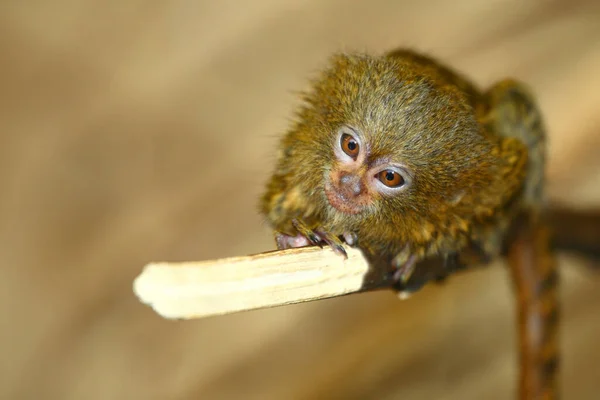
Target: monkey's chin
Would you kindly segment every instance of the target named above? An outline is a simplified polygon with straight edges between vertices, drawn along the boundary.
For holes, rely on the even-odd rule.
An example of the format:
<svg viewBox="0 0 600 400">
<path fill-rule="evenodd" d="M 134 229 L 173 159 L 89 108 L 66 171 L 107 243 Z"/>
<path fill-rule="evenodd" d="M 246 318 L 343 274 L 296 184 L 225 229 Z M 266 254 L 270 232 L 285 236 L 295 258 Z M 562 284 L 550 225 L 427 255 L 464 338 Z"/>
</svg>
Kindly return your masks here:
<svg viewBox="0 0 600 400">
<path fill-rule="evenodd" d="M 341 212 L 345 214 L 354 215 L 359 214 L 364 211 L 366 207 L 360 201 L 353 201 L 348 199 L 340 193 L 333 188 L 328 185 L 325 189 L 325 193 L 329 203 L 332 207 Z"/>
</svg>

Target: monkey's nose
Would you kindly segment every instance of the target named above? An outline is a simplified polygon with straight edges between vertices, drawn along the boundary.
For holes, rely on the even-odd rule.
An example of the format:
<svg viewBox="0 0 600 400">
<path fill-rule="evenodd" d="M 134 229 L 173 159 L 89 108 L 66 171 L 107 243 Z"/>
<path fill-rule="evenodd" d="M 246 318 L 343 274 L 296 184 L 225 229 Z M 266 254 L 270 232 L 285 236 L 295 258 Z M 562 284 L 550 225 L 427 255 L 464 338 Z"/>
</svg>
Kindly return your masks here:
<svg viewBox="0 0 600 400">
<path fill-rule="evenodd" d="M 364 190 L 363 185 L 359 176 L 355 174 L 342 172 L 340 175 L 340 190 L 347 195 L 353 196 L 357 196 L 361 194 Z"/>
</svg>

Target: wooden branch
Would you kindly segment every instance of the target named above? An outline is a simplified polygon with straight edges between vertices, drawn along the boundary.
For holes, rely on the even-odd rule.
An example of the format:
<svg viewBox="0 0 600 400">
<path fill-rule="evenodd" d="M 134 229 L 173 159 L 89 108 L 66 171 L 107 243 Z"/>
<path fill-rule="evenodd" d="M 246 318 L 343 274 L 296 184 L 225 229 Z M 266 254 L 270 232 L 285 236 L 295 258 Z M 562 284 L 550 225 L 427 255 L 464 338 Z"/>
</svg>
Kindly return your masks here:
<svg viewBox="0 0 600 400">
<path fill-rule="evenodd" d="M 346 247 L 348 259 L 344 259 L 329 248 L 307 247 L 302 248 L 270 252 L 254 255 L 199 262 L 163 263 L 149 263 L 134 282 L 134 291 L 141 301 L 151 306 L 159 314 L 166 318 L 188 319 L 302 302 L 333 297 L 380 288 L 389 288 L 394 286 L 391 276 L 380 271 L 369 271 L 369 264 L 358 249 Z M 600 217 L 592 218 L 595 214 L 569 211 L 561 213 L 550 211 L 550 226 L 560 235 L 554 246 L 559 249 L 583 251 L 588 254 L 600 254 L 597 232 L 600 232 Z M 422 261 L 430 266 L 420 265 L 414 279 L 420 278 L 424 282 L 435 281 L 441 261 L 435 260 Z M 521 264 L 526 263 L 520 250 L 513 250 L 513 263 Z M 583 223 L 586 229 L 575 229 Z M 576 239 L 565 240 L 572 234 Z M 586 245 L 578 246 L 581 241 Z"/>
<path fill-rule="evenodd" d="M 157 313 L 166 318 L 181 319 L 190 319 L 254 309 L 277 306 L 344 295 L 365 290 L 369 266 L 359 249 L 346 247 L 347 259 L 333 252 L 330 248 L 307 247 L 265 253 L 254 255 L 199 262 L 163 263 L 149 263 L 134 281 L 134 291 L 141 301 L 151 306 Z"/>
<path fill-rule="evenodd" d="M 552 243 L 554 248 L 558 250 L 566 250 L 600 261 L 600 209 L 592 209 L 584 210 L 555 205 L 548 211 L 548 222 L 552 231 Z"/>
</svg>

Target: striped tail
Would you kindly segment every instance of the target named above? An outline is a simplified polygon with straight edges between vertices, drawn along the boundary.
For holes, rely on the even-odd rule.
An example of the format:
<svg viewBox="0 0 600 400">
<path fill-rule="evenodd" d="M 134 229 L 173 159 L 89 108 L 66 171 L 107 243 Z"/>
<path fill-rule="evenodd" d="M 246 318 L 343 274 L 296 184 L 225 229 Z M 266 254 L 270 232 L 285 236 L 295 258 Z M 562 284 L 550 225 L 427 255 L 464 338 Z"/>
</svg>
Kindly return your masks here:
<svg viewBox="0 0 600 400">
<path fill-rule="evenodd" d="M 508 252 L 508 259 L 516 292 L 519 327 L 520 367 L 519 400 L 553 400 L 559 398 L 557 377 L 559 368 L 558 361 L 559 345 L 558 335 L 559 309 L 558 290 L 559 278 L 556 264 L 551 251 L 549 230 L 528 218 L 520 220 L 528 223 L 519 225 Z"/>
</svg>

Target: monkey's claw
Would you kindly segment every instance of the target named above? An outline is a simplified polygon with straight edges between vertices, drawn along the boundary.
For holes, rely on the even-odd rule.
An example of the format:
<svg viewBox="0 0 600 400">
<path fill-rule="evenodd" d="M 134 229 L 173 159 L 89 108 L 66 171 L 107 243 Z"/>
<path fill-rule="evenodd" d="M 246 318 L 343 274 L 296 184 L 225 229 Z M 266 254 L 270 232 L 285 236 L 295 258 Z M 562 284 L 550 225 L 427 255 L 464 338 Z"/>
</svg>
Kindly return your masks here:
<svg viewBox="0 0 600 400">
<path fill-rule="evenodd" d="M 400 299 L 407 299 L 415 292 L 421 289 L 426 282 L 418 277 L 417 277 L 416 281 L 408 283 L 413 274 L 417 261 L 417 256 L 410 253 L 410 249 L 407 247 L 393 259 L 392 264 L 396 269 L 393 274 L 392 278 L 393 282 L 393 286 L 396 290 L 397 294 Z"/>
<path fill-rule="evenodd" d="M 415 269 L 417 258 L 415 255 L 411 254 L 407 246 L 400 254 L 399 254 L 393 259 L 393 264 L 396 268 L 393 277 L 394 281 L 403 285 L 407 285 L 406 284 L 412 275 Z"/>
<path fill-rule="evenodd" d="M 344 248 L 341 239 L 322 230 L 313 230 L 297 219 L 293 219 L 292 224 L 299 234 L 296 236 L 291 236 L 279 233 L 276 234 L 276 240 L 278 248 L 282 249 L 307 246 L 311 244 L 323 247 L 323 242 L 330 246 L 335 253 L 344 257 L 347 258 L 347 254 Z"/>
<path fill-rule="evenodd" d="M 322 240 L 330 246 L 335 253 L 342 256 L 347 259 L 347 254 L 343 246 L 343 244 L 339 238 L 335 236 L 323 231 L 317 230 L 316 232 Z"/>
<path fill-rule="evenodd" d="M 299 234 L 307 238 L 309 242 L 313 245 L 317 245 L 322 247 L 321 243 L 321 239 L 313 230 L 309 228 L 303 223 L 296 219 L 292 219 L 292 224 Z"/>
</svg>

